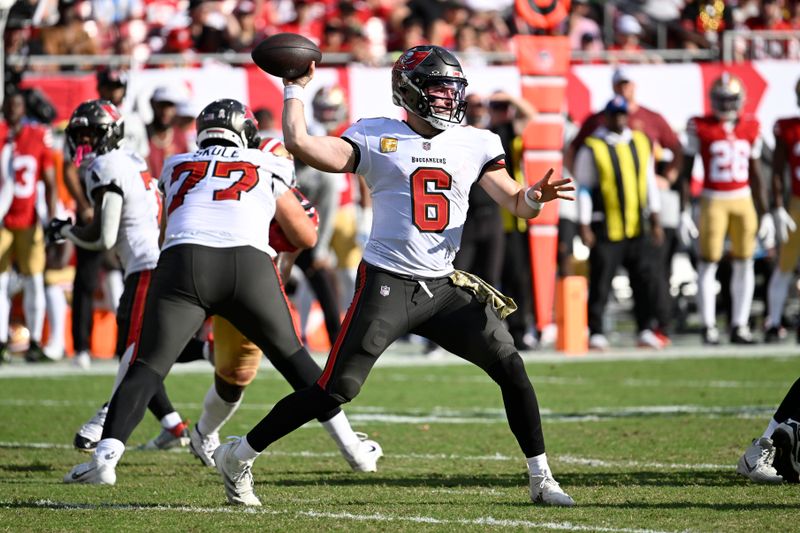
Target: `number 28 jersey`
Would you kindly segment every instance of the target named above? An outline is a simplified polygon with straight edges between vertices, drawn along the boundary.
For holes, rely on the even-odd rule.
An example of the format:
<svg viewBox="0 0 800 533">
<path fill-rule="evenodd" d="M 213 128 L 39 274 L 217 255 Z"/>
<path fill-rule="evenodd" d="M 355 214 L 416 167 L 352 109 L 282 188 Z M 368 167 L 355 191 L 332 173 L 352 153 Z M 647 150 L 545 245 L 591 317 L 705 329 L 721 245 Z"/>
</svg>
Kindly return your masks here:
<svg viewBox="0 0 800 533">
<path fill-rule="evenodd" d="M 357 148 L 358 156 L 356 172 L 364 177 L 371 192 L 373 207 L 373 223 L 369 240 L 364 251 L 364 260 L 370 264 L 400 274 L 432 278 L 448 275 L 453 271 L 452 261 L 459 248 L 468 206 L 469 193 L 472 186 L 491 165 L 504 164 L 505 155 L 500 139 L 496 134 L 468 126 L 460 126 L 445 130 L 430 139 L 415 133 L 404 121 L 385 118 L 361 119 L 350 127 L 341 136 Z"/>
<path fill-rule="evenodd" d="M 269 245 L 269 223 L 275 214 L 276 199 L 288 190 L 293 181 L 294 166 L 291 161 L 259 150 L 217 146 L 211 146 L 194 152 L 177 155 L 168 159 L 159 179 L 159 186 L 165 194 L 165 213 L 168 220 L 162 250 L 178 244 L 192 244 L 220 248 L 251 246 L 275 257 L 275 252 Z"/>
<path fill-rule="evenodd" d="M 687 154 L 692 155 L 699 154 L 702 159 L 704 170 L 703 195 L 715 197 L 736 197 L 750 194 L 749 183 L 749 167 L 750 159 L 758 159 L 761 154 L 762 141 L 759 132 L 759 124 L 756 119 L 744 117 L 733 123 L 725 123 L 713 116 L 692 117 L 687 124 Z"/>
</svg>

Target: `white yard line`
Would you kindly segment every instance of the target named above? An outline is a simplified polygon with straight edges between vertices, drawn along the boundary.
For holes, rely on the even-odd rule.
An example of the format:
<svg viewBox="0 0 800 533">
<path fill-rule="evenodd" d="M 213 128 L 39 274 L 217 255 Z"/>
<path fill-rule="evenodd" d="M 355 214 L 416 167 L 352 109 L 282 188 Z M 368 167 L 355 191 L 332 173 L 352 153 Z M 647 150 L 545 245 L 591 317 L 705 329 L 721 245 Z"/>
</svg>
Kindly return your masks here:
<svg viewBox="0 0 800 533">
<path fill-rule="evenodd" d="M 791 344 L 740 347 L 730 346 L 709 347 L 695 346 L 679 346 L 660 351 L 651 351 L 634 348 L 627 348 L 601 353 L 590 353 L 579 356 L 567 356 L 554 351 L 525 352 L 521 355 L 526 362 L 556 364 L 569 363 L 698 359 L 740 358 L 744 359 L 771 358 L 790 360 L 797 359 L 800 354 L 798 347 Z M 67 359 L 58 363 L 29 365 L 16 361 L 9 365 L 0 366 L 0 378 L 39 377 L 101 375 L 115 375 L 117 366 L 114 360 L 95 361 L 91 369 L 83 370 L 72 366 Z M 392 348 L 380 357 L 376 366 L 389 368 L 400 367 L 461 366 L 471 364 L 455 356 L 448 354 L 442 358 L 432 360 L 419 355 L 412 347 Z M 190 363 L 175 365 L 171 372 L 176 374 L 211 373 L 211 366 L 203 360 Z M 315 354 L 314 358 L 321 364 L 325 362 L 326 354 Z M 270 368 L 269 364 L 264 360 L 261 367 Z"/>
<path fill-rule="evenodd" d="M 661 471 L 680 470 L 709 471 L 732 471 L 736 466 L 732 464 L 724 464 L 702 463 L 698 464 L 684 463 L 669 463 L 645 461 L 604 459 L 567 455 L 555 454 L 549 457 L 555 462 L 602 469 L 611 468 L 639 469 L 644 468 Z M 391 460 L 416 461 L 474 461 L 517 462 L 524 466 L 524 460 L 521 456 L 500 454 L 485 455 L 406 453 L 392 454 L 386 456 Z M 297 458 L 332 458 L 339 457 L 340 453 L 335 451 L 325 452 L 318 452 L 305 450 L 292 452 L 282 451 L 267 451 L 262 455 L 267 456 Z M 71 445 L 64 443 L 40 443 L 6 442 L 0 441 L 0 449 L 72 449 Z M 181 449 L 174 449 L 179 453 L 186 451 Z M 134 446 L 127 450 L 135 450 Z"/>
<path fill-rule="evenodd" d="M 597 531 L 607 533 L 668 533 L 650 529 L 628 528 L 619 528 L 603 526 L 578 524 L 569 522 L 540 522 L 510 519 L 498 519 L 490 516 L 465 519 L 447 519 L 428 516 L 390 515 L 377 513 L 367 514 L 360 514 L 341 512 L 324 512 L 312 510 L 295 511 L 280 509 L 260 508 L 173 506 L 168 505 L 148 506 L 113 504 L 78 504 L 59 502 L 48 500 L 38 500 L 29 504 L 33 508 L 57 510 L 116 511 L 173 512 L 183 512 L 211 514 L 246 514 L 333 519 L 360 522 L 397 523 L 415 523 L 424 524 L 481 526 L 499 528 L 513 528 L 552 529 L 568 531 Z M 19 510 L 19 505 L 0 504 L 0 508 Z"/>
<path fill-rule="evenodd" d="M 774 411 L 774 406 L 736 406 L 657 405 L 653 406 L 609 406 L 597 407 L 571 412 L 559 412 L 548 409 L 541 409 L 542 418 L 549 422 L 583 422 L 635 417 L 691 415 L 712 418 L 723 416 L 733 416 L 746 418 L 767 416 Z M 446 407 L 435 407 L 423 409 L 396 409 L 374 406 L 354 406 L 347 406 L 348 417 L 352 422 L 392 424 L 485 424 L 506 423 L 505 413 L 503 409 L 495 408 L 453 409 Z M 0 399 L 0 406 L 9 407 L 37 407 L 63 409 L 71 407 L 98 407 L 100 403 L 83 400 L 13 399 Z M 272 405 L 251 403 L 243 405 L 239 409 L 266 413 Z M 202 404 L 176 402 L 175 406 L 180 409 L 202 409 Z"/>
</svg>

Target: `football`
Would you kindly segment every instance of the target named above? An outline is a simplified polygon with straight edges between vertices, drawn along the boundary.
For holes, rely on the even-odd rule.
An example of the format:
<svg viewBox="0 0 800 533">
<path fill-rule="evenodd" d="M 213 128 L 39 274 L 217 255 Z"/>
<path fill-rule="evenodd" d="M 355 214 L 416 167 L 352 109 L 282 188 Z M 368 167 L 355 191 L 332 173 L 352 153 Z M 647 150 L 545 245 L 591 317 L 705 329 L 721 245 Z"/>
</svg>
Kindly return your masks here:
<svg viewBox="0 0 800 533">
<path fill-rule="evenodd" d="M 255 47 L 251 54 L 254 63 L 262 70 L 270 74 L 281 78 L 294 79 L 304 75 L 312 61 L 319 62 L 322 55 L 320 50 L 315 43 L 303 36 L 292 33 L 279 33 L 265 39 Z"/>
</svg>

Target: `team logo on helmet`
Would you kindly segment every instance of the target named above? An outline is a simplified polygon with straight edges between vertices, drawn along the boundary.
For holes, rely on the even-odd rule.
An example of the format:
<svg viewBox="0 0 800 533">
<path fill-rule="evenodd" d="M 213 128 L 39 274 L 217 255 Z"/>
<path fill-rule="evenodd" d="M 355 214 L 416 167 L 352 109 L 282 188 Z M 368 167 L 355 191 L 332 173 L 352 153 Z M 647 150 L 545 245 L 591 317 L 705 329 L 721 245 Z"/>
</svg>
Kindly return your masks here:
<svg viewBox="0 0 800 533">
<path fill-rule="evenodd" d="M 392 91 L 393 103 L 420 117 L 439 130 L 444 130 L 460 124 L 464 117 L 466 109 L 465 91 L 467 81 L 460 64 L 454 55 L 445 49 L 437 46 L 424 45 L 409 49 L 397 60 L 392 70 Z"/>
</svg>

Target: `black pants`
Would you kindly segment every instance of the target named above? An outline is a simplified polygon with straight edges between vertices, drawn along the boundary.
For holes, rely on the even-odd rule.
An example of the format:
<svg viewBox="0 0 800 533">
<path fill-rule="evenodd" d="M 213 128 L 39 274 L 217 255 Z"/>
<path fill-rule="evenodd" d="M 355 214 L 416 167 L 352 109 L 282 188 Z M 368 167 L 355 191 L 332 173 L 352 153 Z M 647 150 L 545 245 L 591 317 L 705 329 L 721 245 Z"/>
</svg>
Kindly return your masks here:
<svg viewBox="0 0 800 533">
<path fill-rule="evenodd" d="M 644 237 L 613 242 L 603 239 L 598 239 L 590 254 L 590 277 L 588 311 L 588 324 L 591 333 L 603 333 L 603 314 L 610 294 L 612 280 L 621 265 L 627 270 L 634 299 L 634 313 L 638 331 L 652 327 L 652 305 L 657 299 L 657 287 L 653 280 L 654 272 L 652 253 L 649 245 Z"/>
<path fill-rule="evenodd" d="M 225 318 L 265 353 L 273 365 L 295 389 L 309 386 L 320 376 L 321 370 L 302 345 L 294 328 L 275 264 L 267 254 L 251 247 L 214 248 L 189 244 L 173 246 L 162 252 L 148 292 L 141 330 L 131 367 L 112 398 L 102 438 L 114 438 L 125 442 L 142 418 L 147 404 L 162 384 L 165 377 L 187 343 L 208 316 L 217 314 Z M 325 421 L 339 412 L 338 408 L 317 415 Z"/>
<path fill-rule="evenodd" d="M 96 291 L 103 262 L 103 253 L 76 247 L 76 267 L 73 288 L 72 315 L 72 332 L 75 352 L 88 351 L 91 347 L 90 343 L 93 324 L 93 315 L 94 293 Z"/>
<path fill-rule="evenodd" d="M 790 418 L 800 421 L 800 378 L 798 378 L 790 388 L 777 410 L 773 418 L 781 424 Z"/>
<path fill-rule="evenodd" d="M 653 308 L 655 320 L 659 328 L 665 331 L 669 330 L 675 305 L 674 300 L 670 292 L 671 262 L 678 245 L 678 240 L 675 228 L 664 228 L 664 243 L 660 246 L 650 245 L 648 255 L 652 253 L 652 262 L 653 266 L 652 281 L 656 286 L 656 298 Z"/>
<path fill-rule="evenodd" d="M 294 263 L 301 268 L 317 298 L 324 316 L 326 328 L 331 345 L 339 334 L 341 324 L 339 301 L 336 289 L 336 275 L 330 267 L 314 268 L 313 263 L 312 251 L 308 249 L 301 252 Z"/>
<path fill-rule="evenodd" d="M 469 292 L 453 285 L 448 277 L 429 280 L 412 280 L 362 263 L 359 268 L 354 298 L 345 318 L 342 330 L 333 347 L 322 375 L 316 385 L 285 397 L 247 436 L 250 445 L 259 450 L 304 424 L 322 411 L 351 400 L 357 395 L 377 359 L 394 340 L 409 332 L 426 337 L 460 357 L 479 366 L 500 386 L 510 427 L 527 458 L 545 452 L 537 399 L 521 360 L 503 323 L 486 305 L 481 303 Z"/>
<path fill-rule="evenodd" d="M 506 250 L 502 273 L 502 281 L 500 287 L 504 294 L 514 299 L 518 306 L 518 310 L 507 317 L 508 328 L 515 340 L 519 343 L 527 331 L 534 323 L 534 314 L 531 279 L 530 246 L 527 233 L 514 231 L 505 234 Z"/>
</svg>

